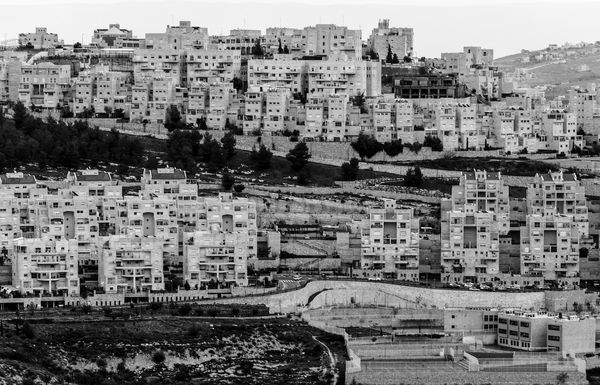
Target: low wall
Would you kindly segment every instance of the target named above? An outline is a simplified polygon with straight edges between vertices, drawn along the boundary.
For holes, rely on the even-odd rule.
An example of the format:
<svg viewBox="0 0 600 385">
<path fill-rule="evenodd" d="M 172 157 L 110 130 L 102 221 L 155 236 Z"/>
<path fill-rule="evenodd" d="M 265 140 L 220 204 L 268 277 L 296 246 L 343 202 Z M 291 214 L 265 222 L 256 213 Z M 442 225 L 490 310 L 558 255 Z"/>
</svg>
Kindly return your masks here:
<svg viewBox="0 0 600 385">
<path fill-rule="evenodd" d="M 306 309 L 310 297 L 315 301 L 323 306 L 350 304 L 351 298 L 355 297 L 355 301 L 374 300 L 381 306 L 393 304 L 412 304 L 416 307 L 442 308 L 447 307 L 518 307 L 526 309 L 539 309 L 545 307 L 545 299 L 544 292 L 525 292 L 521 293 L 470 291 L 435 289 L 362 281 L 332 281 L 321 280 L 310 282 L 302 288 L 284 293 L 276 293 L 271 295 L 241 298 L 226 298 L 213 300 L 218 303 L 234 303 L 263 304 L 269 307 L 271 313 L 281 313 L 298 312 Z"/>
</svg>

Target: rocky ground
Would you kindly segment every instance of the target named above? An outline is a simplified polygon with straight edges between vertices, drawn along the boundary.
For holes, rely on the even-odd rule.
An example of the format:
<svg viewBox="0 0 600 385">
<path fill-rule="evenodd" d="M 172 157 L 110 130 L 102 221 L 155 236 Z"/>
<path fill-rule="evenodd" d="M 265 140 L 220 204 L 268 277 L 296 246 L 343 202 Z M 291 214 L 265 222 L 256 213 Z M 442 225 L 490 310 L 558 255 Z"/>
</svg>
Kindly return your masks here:
<svg viewBox="0 0 600 385">
<path fill-rule="evenodd" d="M 26 325 L 21 325 L 17 336 L 14 325 L 4 326 L 4 336 L 0 337 L 0 385 L 35 384 L 175 384 L 319 384 L 343 383 L 345 352 L 343 339 L 315 329 L 300 321 L 284 318 L 270 318 L 260 319 L 159 316 L 143 320 L 115 321 L 107 319 L 72 321 L 65 323 L 47 322 L 35 324 L 33 319 Z"/>
</svg>

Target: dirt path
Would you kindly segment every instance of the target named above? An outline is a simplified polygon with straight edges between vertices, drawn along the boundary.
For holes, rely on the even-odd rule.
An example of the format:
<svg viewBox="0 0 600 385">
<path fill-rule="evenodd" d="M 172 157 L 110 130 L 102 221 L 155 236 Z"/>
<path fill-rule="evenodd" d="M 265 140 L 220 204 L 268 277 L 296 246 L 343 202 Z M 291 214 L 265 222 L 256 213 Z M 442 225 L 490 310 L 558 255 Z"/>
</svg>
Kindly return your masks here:
<svg viewBox="0 0 600 385">
<path fill-rule="evenodd" d="M 333 385 L 337 384 L 337 382 L 339 374 L 336 367 L 337 363 L 337 359 L 336 357 L 331 351 L 327 345 L 319 340 L 314 336 L 311 337 L 322 346 L 325 350 L 329 358 L 330 364 L 329 371 L 332 375 L 330 382 L 331 385 Z"/>
</svg>

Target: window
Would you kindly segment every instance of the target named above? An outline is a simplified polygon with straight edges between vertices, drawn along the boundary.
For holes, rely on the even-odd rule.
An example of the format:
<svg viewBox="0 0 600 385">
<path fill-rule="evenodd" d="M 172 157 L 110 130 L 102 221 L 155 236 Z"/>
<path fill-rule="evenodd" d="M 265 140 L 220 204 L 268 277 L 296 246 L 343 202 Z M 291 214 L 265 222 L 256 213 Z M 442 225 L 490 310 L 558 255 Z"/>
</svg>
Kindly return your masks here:
<svg viewBox="0 0 600 385">
<path fill-rule="evenodd" d="M 548 338 L 549 341 L 560 341 L 560 336 L 549 335 Z"/>
</svg>

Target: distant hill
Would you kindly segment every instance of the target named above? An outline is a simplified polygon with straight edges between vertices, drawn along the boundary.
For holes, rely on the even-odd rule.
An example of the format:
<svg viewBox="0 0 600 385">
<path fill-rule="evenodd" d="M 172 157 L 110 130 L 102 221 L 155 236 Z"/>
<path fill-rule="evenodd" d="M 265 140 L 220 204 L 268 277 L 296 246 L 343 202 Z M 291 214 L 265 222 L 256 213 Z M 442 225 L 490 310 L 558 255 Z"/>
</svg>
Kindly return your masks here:
<svg viewBox="0 0 600 385">
<path fill-rule="evenodd" d="M 586 87 L 590 83 L 600 84 L 600 45 L 590 44 L 583 47 L 576 47 L 564 49 L 529 51 L 503 57 L 495 60 L 495 64 L 508 75 L 518 69 L 522 70 L 526 75 L 519 80 L 521 84 L 529 86 L 548 86 L 547 96 L 551 98 L 560 95 L 566 95 L 568 89 L 574 86 Z"/>
</svg>

